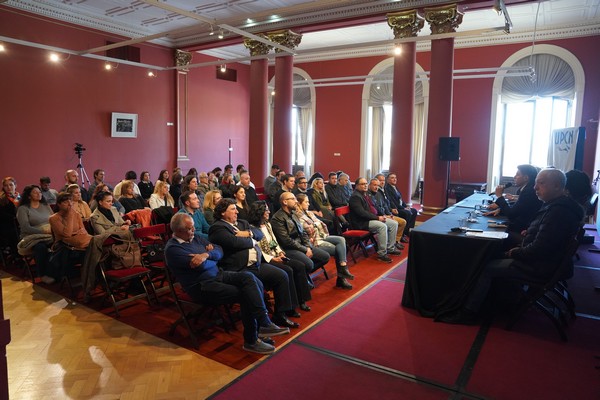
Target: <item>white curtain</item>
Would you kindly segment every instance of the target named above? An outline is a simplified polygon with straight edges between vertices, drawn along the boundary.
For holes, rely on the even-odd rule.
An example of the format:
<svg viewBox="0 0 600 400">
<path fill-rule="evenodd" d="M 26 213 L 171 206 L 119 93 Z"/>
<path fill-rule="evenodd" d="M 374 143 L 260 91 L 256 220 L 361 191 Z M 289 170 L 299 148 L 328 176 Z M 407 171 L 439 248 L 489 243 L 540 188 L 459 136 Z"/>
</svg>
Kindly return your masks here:
<svg viewBox="0 0 600 400">
<path fill-rule="evenodd" d="M 383 132 L 385 124 L 385 114 L 384 109 L 381 105 L 377 107 L 373 107 L 372 112 L 372 154 L 370 170 L 372 176 L 381 171 L 381 164 L 383 157 L 383 148 L 385 144 L 383 143 Z"/>
<path fill-rule="evenodd" d="M 516 62 L 513 66 L 533 66 L 535 70 L 535 78 L 533 79 L 527 76 L 515 77 L 506 77 L 503 81 L 501 99 L 503 103 L 516 102 L 524 102 L 537 97 L 559 97 L 573 99 L 575 88 L 575 78 L 571 67 L 562 59 L 554 55 L 541 53 L 526 57 Z"/>
<path fill-rule="evenodd" d="M 299 114 L 298 116 L 300 135 L 301 146 L 305 156 L 305 173 L 309 170 L 308 166 L 310 165 L 310 158 L 308 154 L 309 144 L 309 134 L 312 130 L 312 109 L 310 106 L 308 107 L 299 108 Z"/>
</svg>

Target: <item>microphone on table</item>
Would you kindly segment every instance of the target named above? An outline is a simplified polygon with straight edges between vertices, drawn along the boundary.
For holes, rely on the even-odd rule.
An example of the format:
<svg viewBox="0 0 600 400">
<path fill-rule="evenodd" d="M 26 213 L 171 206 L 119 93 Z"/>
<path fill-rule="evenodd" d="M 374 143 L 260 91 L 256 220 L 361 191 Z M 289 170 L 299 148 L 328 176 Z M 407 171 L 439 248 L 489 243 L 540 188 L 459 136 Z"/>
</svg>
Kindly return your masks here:
<svg viewBox="0 0 600 400">
<path fill-rule="evenodd" d="M 513 186 L 513 183 L 511 182 L 509 182 L 504 185 L 504 189 L 505 189 L 509 188 Z M 495 194 L 495 191 L 494 191 L 489 194 L 490 196 Z"/>
</svg>

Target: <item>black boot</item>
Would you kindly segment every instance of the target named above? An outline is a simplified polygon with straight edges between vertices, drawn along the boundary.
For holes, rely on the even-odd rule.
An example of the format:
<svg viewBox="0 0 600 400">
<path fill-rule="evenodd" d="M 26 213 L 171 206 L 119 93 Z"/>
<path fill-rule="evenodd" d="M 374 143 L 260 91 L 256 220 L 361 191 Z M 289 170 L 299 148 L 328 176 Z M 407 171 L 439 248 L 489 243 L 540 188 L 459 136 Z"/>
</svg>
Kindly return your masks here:
<svg viewBox="0 0 600 400">
<path fill-rule="evenodd" d="M 354 279 L 354 275 L 351 274 L 348 269 L 347 265 L 345 266 L 339 266 L 338 264 L 337 269 L 337 271 L 338 277 L 342 277 L 347 279 L 352 280 Z"/>
<path fill-rule="evenodd" d="M 351 290 L 353 288 L 351 284 L 343 277 L 338 276 L 336 282 L 336 287 L 347 290 Z"/>
</svg>

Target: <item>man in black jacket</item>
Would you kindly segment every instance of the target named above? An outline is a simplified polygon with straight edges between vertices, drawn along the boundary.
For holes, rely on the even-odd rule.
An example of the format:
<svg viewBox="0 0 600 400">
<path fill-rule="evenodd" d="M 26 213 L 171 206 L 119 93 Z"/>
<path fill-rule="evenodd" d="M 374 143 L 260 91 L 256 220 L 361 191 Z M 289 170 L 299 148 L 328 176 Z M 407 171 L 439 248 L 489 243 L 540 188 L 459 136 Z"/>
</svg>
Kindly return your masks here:
<svg viewBox="0 0 600 400">
<path fill-rule="evenodd" d="M 402 195 L 398 190 L 396 186 L 397 182 L 397 176 L 393 173 L 389 173 L 386 179 L 381 173 L 376 176 L 380 183 L 385 179 L 384 191 L 388 200 L 389 200 L 392 214 L 403 219 L 407 222 L 403 234 L 404 236 L 402 241 L 405 242 L 407 241 L 406 237 L 411 229 L 415 227 L 416 218 L 418 213 L 416 209 L 412 208 L 403 201 Z"/>
<path fill-rule="evenodd" d="M 505 258 L 492 260 L 484 268 L 463 309 L 458 312 L 449 314 L 438 318 L 441 322 L 464 324 L 470 324 L 477 322 L 477 315 L 487 295 L 492 282 L 496 278 L 513 278 L 534 279 L 542 281 L 550 279 L 554 274 L 562 259 L 567 245 L 577 233 L 582 222 L 584 213 L 583 208 L 576 202 L 564 194 L 566 179 L 565 174 L 560 170 L 549 168 L 541 171 L 537 176 L 534 189 L 538 198 L 544 203 L 529 226 L 521 246 L 512 248 L 505 254 Z M 570 273 L 565 271 L 566 276 Z"/>
<path fill-rule="evenodd" d="M 397 250 L 395 246 L 398 224 L 393 219 L 382 216 L 378 216 L 377 210 L 373 202 L 368 193 L 367 179 L 359 177 L 356 182 L 354 191 L 349 201 L 350 213 L 350 222 L 355 229 L 368 230 L 377 234 L 377 240 L 378 244 L 377 257 L 380 261 L 391 263 L 392 259 L 387 254 L 398 255 L 402 253 Z"/>
<path fill-rule="evenodd" d="M 248 271 L 254 274 L 264 285 L 268 289 L 273 289 L 275 298 L 275 311 L 273 321 L 277 325 L 294 328 L 300 327 L 298 323 L 289 320 L 285 315 L 297 317 L 301 315 L 294 312 L 291 299 L 288 276 L 284 271 L 272 265 L 261 262 L 262 254 L 258 242 L 263 238 L 262 230 L 250 226 L 247 221 L 237 219 L 238 212 L 234 200 L 224 198 L 216 205 L 214 213 L 216 221 L 209 229 L 209 241 L 222 247 L 224 254 L 218 265 L 226 271 Z"/>
</svg>

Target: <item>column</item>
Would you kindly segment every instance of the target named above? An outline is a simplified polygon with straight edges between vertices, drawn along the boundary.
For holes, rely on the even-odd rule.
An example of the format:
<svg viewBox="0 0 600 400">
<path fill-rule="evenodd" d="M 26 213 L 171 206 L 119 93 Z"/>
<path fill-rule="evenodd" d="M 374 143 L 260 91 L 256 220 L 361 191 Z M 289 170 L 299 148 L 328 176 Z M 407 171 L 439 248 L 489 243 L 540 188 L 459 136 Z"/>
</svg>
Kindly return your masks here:
<svg viewBox="0 0 600 400">
<path fill-rule="evenodd" d="M 446 207 L 449 167 L 449 162 L 439 160 L 439 137 L 451 137 L 452 117 L 452 111 L 454 39 L 450 38 L 432 39 L 431 51 L 430 93 L 427 128 L 423 205 L 423 213 L 431 215 L 437 214 Z M 424 9 L 426 21 L 430 24 L 432 35 L 454 32 L 461 22 L 463 14 L 457 10 L 457 4 Z"/>
<path fill-rule="evenodd" d="M 410 199 L 413 190 L 411 186 L 412 180 L 414 120 L 414 103 L 416 59 L 416 43 L 411 41 L 406 43 L 399 43 L 395 46 L 399 51 L 395 52 L 394 61 L 393 84 L 393 91 L 390 171 L 396 173 L 398 178 L 397 186 L 406 199 Z M 418 15 L 416 10 L 410 10 L 387 15 L 388 24 L 393 30 L 396 39 L 415 37 L 425 24 L 423 18 Z"/>
<path fill-rule="evenodd" d="M 187 103 L 188 99 L 187 94 L 187 75 L 189 70 L 186 68 L 178 68 L 176 76 L 176 99 L 177 121 L 177 166 L 181 166 L 180 162 L 190 161 L 187 154 Z M 192 53 L 180 50 L 175 50 L 175 62 L 177 67 L 184 67 L 190 64 L 192 57 Z"/>
<path fill-rule="evenodd" d="M 268 163 L 269 158 L 268 149 L 268 60 L 266 57 L 272 47 L 256 40 L 250 39 L 244 39 L 244 46 L 249 49 L 251 56 L 257 56 L 264 55 L 265 58 L 251 60 L 250 72 L 249 138 L 249 163 L 248 167 L 250 172 L 254 177 L 254 181 L 262 182 L 262 178 L 266 177 L 270 171 Z"/>
<path fill-rule="evenodd" d="M 291 121 L 293 101 L 293 55 L 277 56 L 275 63 L 275 91 L 273 129 L 273 163 L 278 164 L 281 168 L 290 174 L 292 170 L 292 130 Z M 266 33 L 270 40 L 293 50 L 300 42 L 302 36 L 295 33 L 289 30 L 284 30 Z M 282 51 L 276 48 L 276 54 Z"/>
</svg>

